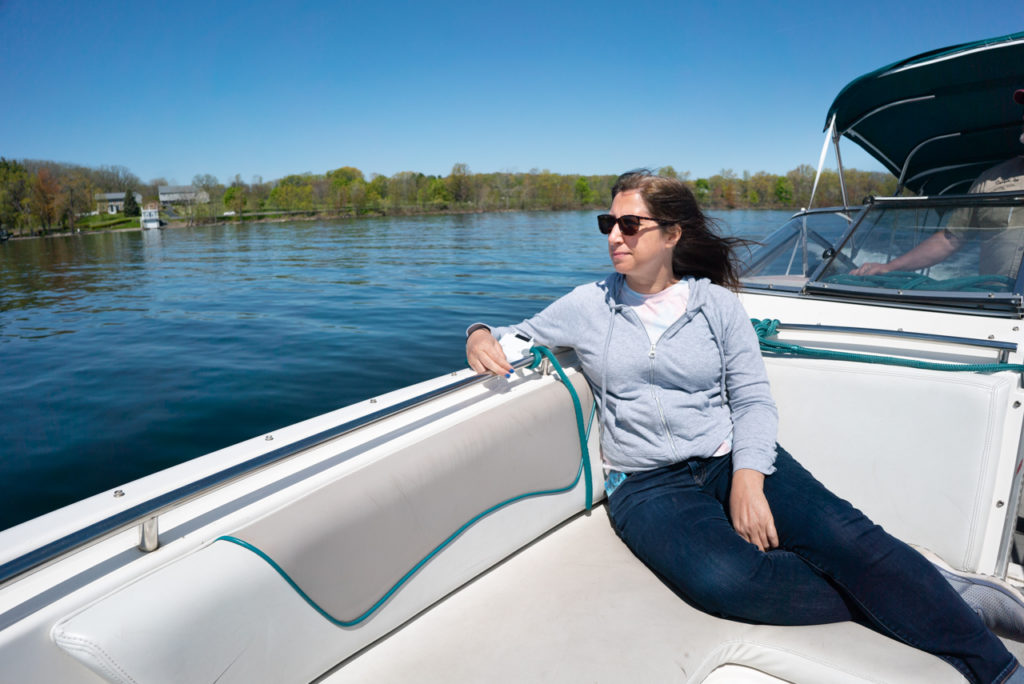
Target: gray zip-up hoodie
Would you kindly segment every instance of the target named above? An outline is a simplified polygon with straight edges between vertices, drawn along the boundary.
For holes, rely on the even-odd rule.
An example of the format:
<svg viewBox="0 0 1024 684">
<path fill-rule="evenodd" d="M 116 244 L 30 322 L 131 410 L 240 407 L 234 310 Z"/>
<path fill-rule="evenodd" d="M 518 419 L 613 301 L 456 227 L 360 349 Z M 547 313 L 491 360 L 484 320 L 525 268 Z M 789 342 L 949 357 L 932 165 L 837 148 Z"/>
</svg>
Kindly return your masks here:
<svg viewBox="0 0 1024 684">
<path fill-rule="evenodd" d="M 656 344 L 652 344 L 643 323 L 631 308 L 619 302 L 624 277 L 616 272 L 602 281 L 579 286 L 532 317 L 516 325 L 492 328 L 492 334 L 499 339 L 508 332 L 518 331 L 549 347 L 572 347 L 579 357 L 585 375 L 599 400 L 602 428 L 601 442 L 603 459 L 610 468 L 625 473 L 648 470 L 694 457 L 709 457 L 732 434 L 733 469 L 750 468 L 766 474 L 774 473 L 775 445 L 778 419 L 756 336 L 747 314 L 735 294 L 704 279 L 689 279 L 689 298 L 686 312 L 666 330 Z"/>
</svg>

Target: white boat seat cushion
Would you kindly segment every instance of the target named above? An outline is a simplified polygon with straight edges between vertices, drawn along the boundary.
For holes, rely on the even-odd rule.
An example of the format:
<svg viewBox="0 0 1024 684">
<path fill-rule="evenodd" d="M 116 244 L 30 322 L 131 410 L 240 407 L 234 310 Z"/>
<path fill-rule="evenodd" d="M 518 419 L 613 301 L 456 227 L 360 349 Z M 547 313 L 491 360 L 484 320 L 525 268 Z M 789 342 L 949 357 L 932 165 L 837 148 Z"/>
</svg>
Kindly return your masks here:
<svg viewBox="0 0 1024 684">
<path fill-rule="evenodd" d="M 779 443 L 833 492 L 850 501 L 897 538 L 932 550 L 956 568 L 992 573 L 998 549 L 998 535 L 1007 517 L 1010 479 L 1016 454 L 1005 463 L 998 462 L 1010 392 L 1019 375 L 1012 374 L 987 375 L 972 373 L 922 371 L 917 369 L 812 359 L 767 358 L 772 391 L 780 410 Z M 1002 472 L 1005 491 L 996 490 Z"/>
<path fill-rule="evenodd" d="M 520 496 L 571 487 L 580 470 L 580 448 L 575 416 L 569 395 L 560 383 L 552 383 L 530 400 L 518 401 L 514 409 L 494 408 L 474 418 L 469 429 L 447 430 L 394 452 L 349 477 L 345 477 L 236 532 L 234 536 L 257 547 L 275 561 L 324 610 L 340 621 L 352 621 L 365 613 L 420 562 L 475 516 Z M 530 428 L 541 423 L 551 426 L 542 436 Z M 579 374 L 576 383 L 587 401 L 587 386 Z M 582 509 L 583 498 L 576 494 L 575 500 Z"/>
<path fill-rule="evenodd" d="M 737 673 L 748 673 L 738 681 L 816 684 L 939 684 L 965 682 L 958 672 L 938 658 L 906 646 L 853 623 L 800 627 L 758 626 L 714 618 L 684 603 L 639 562 L 615 535 L 602 505 L 589 516 L 578 517 L 466 586 L 400 630 L 340 666 L 322 684 L 491 682 L 496 683 L 531 682 L 691 682 L 735 682 Z"/>
<path fill-rule="evenodd" d="M 531 380 L 522 392 L 477 412 L 431 422 L 426 435 L 413 435 L 334 480 L 233 533 L 278 565 L 319 608 L 343 623 L 366 614 L 366 619 L 348 628 L 331 623 L 303 598 L 262 556 L 227 540 L 216 541 L 149 574 L 59 621 L 51 632 L 56 645 L 104 678 L 114 682 L 258 682 L 309 681 L 582 509 L 585 501 L 577 426 L 571 398 L 562 383 L 547 378 Z M 592 401 L 588 385 L 580 373 L 572 379 L 584 408 Z M 509 501 L 454 536 L 459 529 L 480 514 Z M 440 551 L 410 574 L 435 549 Z M 408 573 L 408 581 L 387 595 Z M 378 610 L 366 613 L 386 596 Z M 542 422 L 551 429 L 533 429 Z"/>
</svg>

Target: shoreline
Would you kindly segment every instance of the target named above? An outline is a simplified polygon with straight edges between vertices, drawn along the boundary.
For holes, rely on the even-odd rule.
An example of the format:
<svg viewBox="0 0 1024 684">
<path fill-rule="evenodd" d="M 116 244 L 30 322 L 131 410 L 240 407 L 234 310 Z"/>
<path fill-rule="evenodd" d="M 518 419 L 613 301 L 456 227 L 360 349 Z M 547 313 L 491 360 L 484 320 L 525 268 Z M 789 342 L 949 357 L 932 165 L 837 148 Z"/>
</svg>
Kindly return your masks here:
<svg viewBox="0 0 1024 684">
<path fill-rule="evenodd" d="M 40 235 L 10 235 L 6 242 L 40 239 L 72 237 L 128 232 L 159 231 L 164 230 L 250 223 L 275 223 L 368 218 L 379 218 L 399 216 L 439 216 L 469 214 L 495 214 L 525 211 L 542 212 L 567 211 L 571 210 L 537 209 L 533 210 L 517 209 L 495 209 L 493 210 L 450 210 L 409 213 L 369 214 L 361 216 L 320 214 L 297 216 L 279 216 L 234 220 L 222 220 L 190 224 L 184 221 L 173 221 L 159 227 L 147 229 L 140 226 L 133 227 L 70 231 Z M 748 208 L 742 209 L 748 211 L 797 211 L 791 208 L 781 207 Z M 709 213 L 715 211 L 732 211 L 737 210 L 721 207 L 708 207 L 703 210 Z M 600 210 L 604 207 L 593 207 L 592 210 Z M 589 209 L 578 209 L 583 212 Z"/>
<path fill-rule="evenodd" d="M 94 230 L 83 230 L 48 233 L 43 235 L 10 235 L 7 241 L 19 241 L 24 240 L 83 236 L 127 232 L 139 232 L 149 230 L 162 230 L 250 223 L 275 223 L 368 218 L 380 218 L 390 216 L 433 216 L 492 213 L 504 213 L 530 210 L 510 209 L 498 209 L 496 210 L 454 210 L 385 214 L 367 214 L 362 216 L 317 214 L 307 215 L 276 216 L 257 218 L 242 218 L 238 220 L 221 220 L 190 224 L 185 221 L 171 221 L 157 228 L 146 229 L 140 226 L 120 228 L 109 228 Z M 552 210 L 534 210 L 538 211 L 554 211 Z"/>
</svg>

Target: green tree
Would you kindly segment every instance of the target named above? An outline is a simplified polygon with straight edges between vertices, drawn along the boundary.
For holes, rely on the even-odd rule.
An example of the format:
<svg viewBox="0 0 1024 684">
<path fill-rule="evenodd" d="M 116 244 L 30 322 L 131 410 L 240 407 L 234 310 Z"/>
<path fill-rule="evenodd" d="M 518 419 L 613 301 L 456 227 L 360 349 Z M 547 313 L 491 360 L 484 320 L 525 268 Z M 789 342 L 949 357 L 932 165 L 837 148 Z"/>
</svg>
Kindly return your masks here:
<svg viewBox="0 0 1024 684">
<path fill-rule="evenodd" d="M 374 174 L 367 186 L 367 191 L 368 195 L 374 198 L 378 201 L 387 197 L 389 188 L 388 179 L 386 176 Z"/>
<path fill-rule="evenodd" d="M 215 202 L 219 200 L 218 195 L 218 190 L 221 187 L 217 178 L 210 174 L 196 174 L 192 180 L 192 185 L 199 190 L 206 193 L 208 201 L 200 207 L 198 202 L 195 208 L 197 215 L 205 216 L 205 220 L 212 220 L 214 212 L 213 206 Z"/>
<path fill-rule="evenodd" d="M 596 202 L 597 198 L 590 186 L 586 178 L 580 176 L 576 181 L 574 188 L 574 195 L 577 204 L 584 207 L 593 206 Z"/>
<path fill-rule="evenodd" d="M 248 201 L 244 187 L 240 185 L 233 185 L 226 189 L 223 199 L 224 205 L 234 212 L 240 217 Z"/>
<path fill-rule="evenodd" d="M 40 168 L 32 178 L 31 189 L 29 197 L 29 204 L 32 212 L 41 227 L 48 231 L 53 225 L 58 215 L 58 206 L 60 187 L 52 172 L 47 168 Z"/>
<path fill-rule="evenodd" d="M 494 196 L 498 208 L 506 209 L 510 209 L 512 205 L 518 201 L 518 196 L 521 190 L 521 184 L 517 182 L 516 176 L 510 173 L 505 172 L 494 174 L 492 180 L 494 192 Z"/>
<path fill-rule="evenodd" d="M 695 183 L 695 195 L 698 201 L 702 203 L 707 202 L 711 193 L 711 185 L 707 178 L 698 178 Z"/>
<path fill-rule="evenodd" d="M 461 163 L 455 163 L 447 180 L 450 193 L 454 201 L 459 203 L 471 201 L 472 197 L 473 184 L 468 165 Z"/>
<path fill-rule="evenodd" d="M 313 195 L 310 175 L 290 175 L 280 180 L 270 193 L 270 202 L 279 209 L 297 211 L 308 211 L 313 209 Z"/>
<path fill-rule="evenodd" d="M 748 178 L 747 187 L 748 199 L 753 206 L 769 206 L 775 204 L 774 195 L 774 187 L 776 176 L 763 172 L 759 172 Z"/>
<path fill-rule="evenodd" d="M 426 182 L 425 175 L 410 171 L 395 173 L 388 181 L 387 195 L 390 206 L 394 209 L 401 209 L 414 206 L 417 202 L 419 190 Z"/>
<path fill-rule="evenodd" d="M 363 172 L 357 168 L 353 167 L 345 166 L 332 171 L 328 171 L 326 175 L 335 187 L 342 187 L 350 185 L 357 182 L 361 183 L 366 181 Z"/>
<path fill-rule="evenodd" d="M 93 207 L 94 187 L 85 169 L 79 167 L 66 174 L 62 180 L 62 190 L 59 201 L 61 220 L 68 229 L 73 231 L 78 216 L 89 212 Z"/>
<path fill-rule="evenodd" d="M 0 157 L 0 229 L 13 230 L 21 224 L 28 211 L 27 205 L 30 186 L 29 174 L 23 165 L 14 160 L 10 160 Z"/>
<path fill-rule="evenodd" d="M 349 206 L 356 212 L 365 205 L 365 178 L 362 171 L 357 168 L 346 166 L 327 172 L 326 176 L 329 181 L 331 189 L 331 202 L 334 212 L 340 214 Z"/>
<path fill-rule="evenodd" d="M 718 206 L 723 206 L 731 209 L 736 207 L 738 198 L 741 196 L 740 183 L 732 169 L 722 169 L 719 173 L 713 176 L 709 179 L 711 187 L 711 203 Z"/>
<path fill-rule="evenodd" d="M 143 185 L 142 181 L 126 167 L 118 165 L 112 166 L 101 166 L 97 169 L 93 170 L 94 182 L 99 187 L 101 192 L 122 192 Z"/>
<path fill-rule="evenodd" d="M 125 198 L 123 211 L 124 217 L 135 217 L 141 215 L 141 209 L 135 198 L 133 188 L 129 187 L 125 192 Z"/>
<path fill-rule="evenodd" d="M 816 169 L 809 165 L 803 164 L 785 174 L 792 190 L 793 202 L 801 206 L 806 206 L 809 200 L 814 178 L 816 174 Z"/>
<path fill-rule="evenodd" d="M 334 191 L 329 179 L 324 175 L 313 175 L 310 180 L 314 207 L 318 212 L 325 211 L 332 203 Z"/>
<path fill-rule="evenodd" d="M 791 206 L 793 201 L 793 188 L 789 179 L 785 176 L 781 176 L 776 179 L 774 194 L 776 201 L 783 206 Z"/>
<path fill-rule="evenodd" d="M 254 175 L 248 188 L 249 202 L 252 207 L 258 210 L 265 209 L 269 200 L 269 196 L 274 184 L 268 182 L 264 182 L 262 176 L 258 175 Z"/>
<path fill-rule="evenodd" d="M 429 207 L 436 209 L 446 209 L 453 199 L 453 197 L 444 179 L 437 177 L 430 177 L 427 183 L 420 192 L 420 203 L 422 206 Z"/>
</svg>

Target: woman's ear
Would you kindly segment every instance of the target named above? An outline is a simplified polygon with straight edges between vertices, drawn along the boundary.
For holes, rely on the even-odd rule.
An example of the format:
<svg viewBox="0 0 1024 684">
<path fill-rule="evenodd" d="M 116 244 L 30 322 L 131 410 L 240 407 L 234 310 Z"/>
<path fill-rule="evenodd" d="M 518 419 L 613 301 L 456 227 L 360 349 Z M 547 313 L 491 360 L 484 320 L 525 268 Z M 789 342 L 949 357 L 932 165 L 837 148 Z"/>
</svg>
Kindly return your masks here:
<svg viewBox="0 0 1024 684">
<path fill-rule="evenodd" d="M 681 238 L 682 230 L 678 224 L 675 224 L 664 231 L 665 237 L 665 243 L 667 247 L 674 248 L 675 246 Z"/>
</svg>

